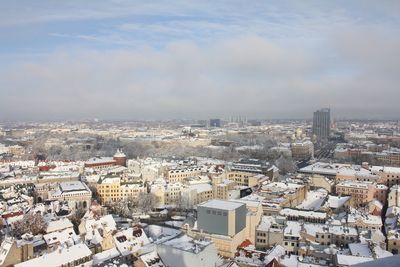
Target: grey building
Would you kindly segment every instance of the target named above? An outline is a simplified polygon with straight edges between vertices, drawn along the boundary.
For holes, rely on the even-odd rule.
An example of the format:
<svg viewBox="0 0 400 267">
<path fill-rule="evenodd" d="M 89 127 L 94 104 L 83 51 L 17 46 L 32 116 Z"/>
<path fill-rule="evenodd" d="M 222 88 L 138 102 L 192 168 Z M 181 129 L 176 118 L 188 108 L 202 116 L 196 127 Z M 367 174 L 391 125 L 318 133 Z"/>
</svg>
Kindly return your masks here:
<svg viewBox="0 0 400 267">
<path fill-rule="evenodd" d="M 314 112 L 313 117 L 313 135 L 315 135 L 316 136 L 318 140 L 328 140 L 328 139 L 330 135 L 330 109 L 328 108 L 324 108 Z"/>
<path fill-rule="evenodd" d="M 207 233 L 214 234 L 224 235 L 229 236 L 233 236 L 243 230 L 246 226 L 246 211 L 247 213 L 246 205 L 243 203 L 213 199 L 202 204 L 198 205 L 197 209 L 198 213 L 198 223 L 197 228 Z"/>
</svg>

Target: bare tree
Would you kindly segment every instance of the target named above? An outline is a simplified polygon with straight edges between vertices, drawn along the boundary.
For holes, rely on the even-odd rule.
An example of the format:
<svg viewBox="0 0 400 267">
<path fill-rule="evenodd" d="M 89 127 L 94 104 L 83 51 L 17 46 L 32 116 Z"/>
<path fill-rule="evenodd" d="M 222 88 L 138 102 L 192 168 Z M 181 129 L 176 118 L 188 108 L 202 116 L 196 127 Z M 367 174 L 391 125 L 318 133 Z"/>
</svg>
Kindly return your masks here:
<svg viewBox="0 0 400 267">
<path fill-rule="evenodd" d="M 142 192 L 139 194 L 139 198 L 137 206 L 140 212 L 145 213 L 145 214 L 151 211 L 153 208 L 156 202 L 156 198 L 154 194 L 152 193 L 148 193 Z"/>
<path fill-rule="evenodd" d="M 69 218 L 72 223 L 74 227 L 75 232 L 78 233 L 79 231 L 79 226 L 81 222 L 81 220 L 85 214 L 86 212 L 86 210 L 82 208 L 78 208 L 80 209 L 76 209 L 74 213 Z"/>
<path fill-rule="evenodd" d="M 176 202 L 176 206 L 178 210 L 182 211 L 186 211 L 191 209 L 192 207 L 189 197 L 185 194 L 183 194 L 181 193 L 178 198 Z"/>
<path fill-rule="evenodd" d="M 278 168 L 279 168 L 280 172 L 280 173 L 284 175 L 288 173 L 292 173 L 296 170 L 296 166 L 294 162 L 291 158 L 287 158 L 287 157 L 282 156 L 278 158 L 275 163 Z"/>
<path fill-rule="evenodd" d="M 33 214 L 29 213 L 24 216 L 22 220 L 18 221 L 13 224 L 14 229 L 13 230 L 14 236 L 19 237 L 24 234 L 26 233 L 30 233 L 34 235 L 40 234 L 44 234 L 46 229 L 47 225 L 43 217 L 40 213 L 37 213 Z"/>
</svg>

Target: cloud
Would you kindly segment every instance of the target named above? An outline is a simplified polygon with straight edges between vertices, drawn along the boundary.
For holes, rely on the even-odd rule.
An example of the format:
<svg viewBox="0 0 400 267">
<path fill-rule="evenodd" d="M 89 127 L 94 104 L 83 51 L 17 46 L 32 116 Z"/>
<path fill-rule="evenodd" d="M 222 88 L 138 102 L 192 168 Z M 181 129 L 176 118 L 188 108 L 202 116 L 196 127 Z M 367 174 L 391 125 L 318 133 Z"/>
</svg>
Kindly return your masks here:
<svg viewBox="0 0 400 267">
<path fill-rule="evenodd" d="M 190 41 L 171 42 L 164 49 L 143 48 L 104 51 L 96 50 L 77 50 L 73 52 L 57 51 L 38 61 L 18 63 L 0 74 L 0 91 L 3 96 L 0 100 L 0 119 L 77 119 L 98 117 L 108 119 L 152 119 L 228 117 L 233 114 L 259 118 L 309 118 L 315 108 L 330 106 L 337 117 L 396 118 L 400 111 L 397 101 L 400 97 L 399 45 L 398 38 L 360 31 L 356 34 L 350 31 L 332 36 L 330 45 L 309 49 L 279 44 L 256 35 L 247 35 L 216 42 L 211 45 L 202 46 Z M 320 51 L 334 55 L 332 60 Z"/>
<path fill-rule="evenodd" d="M 400 97 L 398 86 L 400 80 L 399 31 L 398 1 L 354 1 L 345 3 L 313 1 L 305 3 L 297 1 L 277 1 L 272 4 L 257 1 L 250 5 L 242 1 L 156 1 L 134 2 L 118 0 L 100 2 L 96 1 L 55 3 L 45 1 L 9 3 L 0 3 L 0 119 L 75 119 L 96 117 L 114 119 L 191 118 L 226 117 L 237 115 L 259 118 L 309 118 L 316 108 L 330 106 L 335 117 L 397 118 L 400 110 L 396 100 Z"/>
</svg>

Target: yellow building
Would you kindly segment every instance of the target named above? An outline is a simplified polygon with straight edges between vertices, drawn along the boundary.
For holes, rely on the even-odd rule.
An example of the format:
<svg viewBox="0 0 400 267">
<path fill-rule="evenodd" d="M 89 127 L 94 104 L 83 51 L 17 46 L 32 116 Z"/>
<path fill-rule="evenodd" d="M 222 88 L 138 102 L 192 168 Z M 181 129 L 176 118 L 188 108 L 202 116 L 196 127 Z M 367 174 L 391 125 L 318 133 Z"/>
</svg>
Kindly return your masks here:
<svg viewBox="0 0 400 267">
<path fill-rule="evenodd" d="M 264 175 L 260 174 L 255 174 L 246 172 L 242 172 L 234 171 L 233 172 L 229 172 L 226 174 L 226 178 L 230 180 L 235 182 L 237 185 L 241 186 L 245 186 L 252 187 L 258 185 L 259 185 L 264 181 L 268 180 L 268 177 Z"/>
<path fill-rule="evenodd" d="M 114 177 L 112 178 L 105 178 L 99 182 L 96 186 L 97 192 L 102 203 L 115 202 L 123 200 L 138 200 L 139 194 L 146 191 L 146 189 L 143 185 L 137 184 L 121 184 L 121 179 L 118 177 Z"/>
<path fill-rule="evenodd" d="M 167 182 L 171 183 L 175 183 L 180 182 L 180 183 L 184 182 L 185 179 L 196 176 L 200 176 L 202 171 L 203 170 L 199 167 L 188 167 L 186 168 L 181 168 L 171 169 L 166 172 L 166 178 Z"/>
</svg>

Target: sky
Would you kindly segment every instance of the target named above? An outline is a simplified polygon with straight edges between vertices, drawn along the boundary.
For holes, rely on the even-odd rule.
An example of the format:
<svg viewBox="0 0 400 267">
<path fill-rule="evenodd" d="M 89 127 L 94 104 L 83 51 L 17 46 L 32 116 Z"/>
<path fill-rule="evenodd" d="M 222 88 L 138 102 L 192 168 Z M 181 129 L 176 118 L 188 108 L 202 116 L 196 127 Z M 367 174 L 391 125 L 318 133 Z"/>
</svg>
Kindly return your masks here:
<svg viewBox="0 0 400 267">
<path fill-rule="evenodd" d="M 400 119 L 400 0 L 296 1 L 243 1 L 189 1 L 130 1 L 119 0 L 105 1 L 46 1 L 16 0 L 0 2 L 0 120 L 75 120 L 96 118 L 123 120 L 228 118 L 232 116 L 244 116 L 257 119 L 311 118 L 314 110 L 330 106 L 334 118 L 385 119 Z"/>
</svg>

